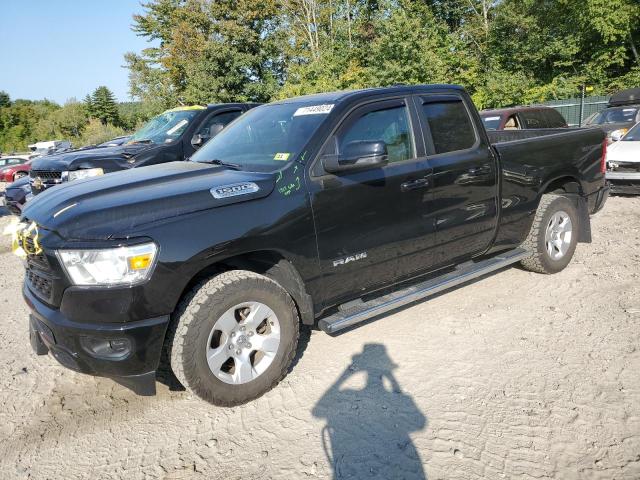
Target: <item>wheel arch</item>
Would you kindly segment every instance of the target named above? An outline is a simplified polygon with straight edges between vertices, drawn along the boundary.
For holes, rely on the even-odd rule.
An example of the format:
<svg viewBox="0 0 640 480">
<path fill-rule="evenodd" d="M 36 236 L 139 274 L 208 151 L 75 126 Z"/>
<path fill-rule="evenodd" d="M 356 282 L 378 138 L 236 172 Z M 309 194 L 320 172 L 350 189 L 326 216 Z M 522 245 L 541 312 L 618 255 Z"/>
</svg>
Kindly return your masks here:
<svg viewBox="0 0 640 480">
<path fill-rule="evenodd" d="M 578 242 L 583 243 L 590 243 L 592 240 L 590 219 L 587 200 L 584 196 L 584 192 L 580 181 L 576 176 L 567 174 L 553 178 L 546 182 L 540 192 L 539 199 L 545 194 L 552 193 L 557 193 L 565 195 L 574 202 L 579 216 Z"/>
<path fill-rule="evenodd" d="M 583 189 L 579 180 L 576 176 L 567 174 L 568 175 L 563 175 L 547 180 L 540 189 L 539 196 L 541 196 L 546 193 L 563 193 L 583 195 Z"/>
<path fill-rule="evenodd" d="M 298 271 L 290 260 L 280 252 L 275 250 L 258 250 L 239 254 L 220 259 L 197 272 L 186 285 L 181 294 L 180 299 L 196 284 L 204 278 L 208 278 L 219 273 L 231 270 L 246 270 L 267 276 L 282 286 L 291 296 L 297 308 L 302 323 L 306 325 L 312 325 L 315 320 L 313 300 L 306 290 L 304 281 Z"/>
</svg>

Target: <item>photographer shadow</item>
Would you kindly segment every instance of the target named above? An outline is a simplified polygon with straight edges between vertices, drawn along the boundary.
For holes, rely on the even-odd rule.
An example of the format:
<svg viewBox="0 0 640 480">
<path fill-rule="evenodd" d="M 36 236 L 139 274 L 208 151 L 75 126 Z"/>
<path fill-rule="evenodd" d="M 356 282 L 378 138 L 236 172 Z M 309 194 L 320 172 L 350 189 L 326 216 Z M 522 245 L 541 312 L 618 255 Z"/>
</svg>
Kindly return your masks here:
<svg viewBox="0 0 640 480">
<path fill-rule="evenodd" d="M 378 344 L 366 344 L 361 354 L 354 355 L 352 362 L 338 379 L 325 393 L 315 406 L 312 413 L 315 417 L 327 420 L 322 432 L 322 442 L 325 453 L 333 469 L 334 480 L 351 478 L 410 479 L 426 479 L 420 457 L 410 437 L 410 433 L 426 429 L 427 420 L 410 396 L 402 391 L 392 372 L 397 367 L 388 356 L 385 346 Z M 352 388 L 362 384 L 364 379 L 364 388 Z"/>
</svg>

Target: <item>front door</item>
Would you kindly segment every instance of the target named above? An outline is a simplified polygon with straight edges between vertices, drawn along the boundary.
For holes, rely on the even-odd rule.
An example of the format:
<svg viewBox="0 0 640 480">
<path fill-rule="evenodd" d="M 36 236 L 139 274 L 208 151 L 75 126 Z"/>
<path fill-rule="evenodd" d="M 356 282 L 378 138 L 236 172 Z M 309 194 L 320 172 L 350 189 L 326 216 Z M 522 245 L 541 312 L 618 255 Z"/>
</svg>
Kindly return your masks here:
<svg viewBox="0 0 640 480">
<path fill-rule="evenodd" d="M 358 291 L 362 293 L 394 281 L 402 275 L 402 265 L 429 250 L 428 242 L 433 240 L 434 219 L 419 209 L 419 205 L 426 205 L 430 198 L 429 183 L 429 168 L 424 157 L 424 146 L 421 135 L 417 140 L 413 130 L 418 124 L 417 114 L 409 99 L 397 98 L 374 101 L 358 107 L 342 121 L 323 149 L 321 155 L 339 155 L 350 142 L 385 142 L 388 156 L 388 165 L 363 171 L 350 171 L 333 175 L 325 172 L 310 178 L 311 201 L 316 226 L 320 264 L 323 280 L 325 304 L 335 304 L 347 299 Z"/>
<path fill-rule="evenodd" d="M 414 97 L 416 106 L 420 113 L 430 165 L 433 170 L 433 198 L 432 211 L 436 224 L 435 245 L 433 251 L 433 260 L 436 265 L 443 266 L 470 258 L 488 248 L 494 236 L 498 215 L 497 163 L 490 147 L 475 126 L 480 124 L 479 117 L 475 123 L 472 119 L 472 108 L 469 97 L 457 94 L 433 94 Z"/>
</svg>

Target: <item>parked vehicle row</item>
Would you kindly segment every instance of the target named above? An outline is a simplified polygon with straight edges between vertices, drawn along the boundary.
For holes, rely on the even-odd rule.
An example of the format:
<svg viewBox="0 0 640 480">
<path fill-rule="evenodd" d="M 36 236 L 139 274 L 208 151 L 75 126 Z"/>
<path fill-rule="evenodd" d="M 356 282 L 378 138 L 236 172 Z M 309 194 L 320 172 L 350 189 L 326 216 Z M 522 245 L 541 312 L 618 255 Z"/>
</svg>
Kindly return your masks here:
<svg viewBox="0 0 640 480">
<path fill-rule="evenodd" d="M 612 95 L 605 109 L 591 116 L 585 123 L 588 126 L 597 126 L 601 128 L 605 131 L 609 143 L 620 140 L 628 130 L 640 121 L 640 88 L 634 88 L 632 89 L 624 90 Z"/>
<path fill-rule="evenodd" d="M 579 242 L 591 241 L 590 215 L 600 210 L 606 201 L 604 134 L 599 128 L 487 132 L 469 96 L 461 87 L 435 86 L 401 86 L 304 96 L 260 106 L 237 104 L 248 111 L 222 130 L 216 118 L 203 130 L 206 120 L 223 112 L 209 108 L 197 117 L 178 109 L 180 120 L 165 114 L 133 138 L 134 150 L 119 149 L 105 157 L 105 163 L 127 170 L 44 189 L 25 206 L 16 236 L 16 252 L 25 258 L 24 297 L 31 310 L 30 339 L 37 354 L 51 353 L 61 364 L 81 372 L 109 377 L 144 395 L 155 393 L 155 374 L 164 348 L 179 382 L 196 395 L 216 405 L 237 405 L 262 395 L 281 381 L 293 361 L 301 325 L 316 325 L 329 334 L 517 262 L 537 273 L 555 273 L 567 267 Z M 95 151 L 40 160 L 57 173 L 99 168 L 93 161 Z M 151 163 L 152 154 L 172 146 L 192 159 L 130 169 L 126 166 Z M 196 151 L 196 144 L 203 133 L 214 137 Z"/>
<path fill-rule="evenodd" d="M 70 181 L 97 176 L 112 172 L 167 162 L 185 160 L 190 156 L 206 141 L 217 134 L 229 123 L 256 104 L 234 103 L 203 106 L 178 107 L 164 112 L 150 120 L 147 124 L 125 141 L 111 142 L 98 146 L 51 155 L 35 160 L 30 173 L 32 194 L 36 195 L 53 186 Z"/>
</svg>

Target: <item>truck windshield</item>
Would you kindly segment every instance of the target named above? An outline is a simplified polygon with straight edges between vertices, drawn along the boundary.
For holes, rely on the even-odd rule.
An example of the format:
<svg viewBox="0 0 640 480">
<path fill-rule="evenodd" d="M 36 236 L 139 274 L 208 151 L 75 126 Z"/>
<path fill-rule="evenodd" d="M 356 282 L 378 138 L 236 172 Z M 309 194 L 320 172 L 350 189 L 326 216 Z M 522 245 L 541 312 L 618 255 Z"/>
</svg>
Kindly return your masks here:
<svg viewBox="0 0 640 480">
<path fill-rule="evenodd" d="M 490 130 L 496 130 L 500 127 L 501 117 L 499 116 L 490 115 L 486 116 L 481 116 L 481 117 L 485 127 L 485 129 Z"/>
<path fill-rule="evenodd" d="M 169 143 L 179 138 L 194 118 L 203 109 L 181 109 L 179 110 L 169 110 L 153 118 L 132 136 L 128 143 L 135 143 L 146 142 L 159 144 L 160 143 Z"/>
<path fill-rule="evenodd" d="M 622 141 L 640 141 L 640 122 L 633 127 L 627 133 L 622 139 Z"/>
<path fill-rule="evenodd" d="M 589 125 L 598 125 L 618 123 L 629 123 L 634 122 L 638 111 L 638 107 L 611 107 L 613 108 L 608 108 L 602 111 L 596 116 L 589 120 Z"/>
<path fill-rule="evenodd" d="M 203 146 L 190 158 L 194 162 L 222 162 L 235 165 L 244 170 L 270 172 L 278 170 L 298 157 L 312 136 L 331 110 L 333 105 L 315 105 L 295 103 L 265 105 L 255 108 L 240 117 Z"/>
</svg>

